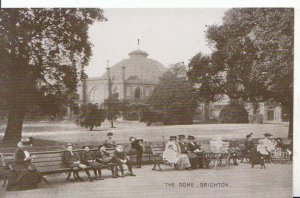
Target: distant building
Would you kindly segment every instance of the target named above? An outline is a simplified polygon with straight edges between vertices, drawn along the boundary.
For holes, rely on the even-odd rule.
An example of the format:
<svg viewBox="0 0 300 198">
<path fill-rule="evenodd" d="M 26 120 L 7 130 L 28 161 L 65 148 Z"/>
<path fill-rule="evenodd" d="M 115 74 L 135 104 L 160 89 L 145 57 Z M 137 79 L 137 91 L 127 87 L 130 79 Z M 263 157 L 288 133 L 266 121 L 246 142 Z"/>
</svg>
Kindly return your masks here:
<svg viewBox="0 0 300 198">
<path fill-rule="evenodd" d="M 107 71 L 100 77 L 94 77 L 86 79 L 78 88 L 80 103 L 95 103 L 102 104 L 111 94 L 122 100 L 126 100 L 130 103 L 140 103 L 145 99 L 151 95 L 161 76 L 168 69 L 158 61 L 148 58 L 148 53 L 139 49 L 129 52 L 129 58 L 122 60 L 110 67 L 107 66 Z M 258 114 L 260 116 L 263 123 L 276 123 L 284 121 L 288 121 L 287 114 L 281 106 L 264 103 L 259 103 Z M 229 97 L 223 97 L 220 101 L 214 102 L 209 104 L 209 115 L 210 119 L 217 119 L 222 108 L 229 103 Z M 199 105 L 195 119 L 200 121 L 203 117 L 203 112 L 204 104 Z M 253 110 L 251 104 L 245 103 L 244 107 L 248 112 L 250 121 L 252 120 Z"/>
<path fill-rule="evenodd" d="M 138 49 L 129 53 L 129 58 L 122 60 L 110 67 L 106 67 L 107 71 L 100 77 L 94 77 L 86 79 L 78 88 L 81 103 L 86 102 L 102 104 L 109 96 L 109 95 L 113 95 L 117 97 L 122 100 L 126 100 L 130 102 L 135 102 L 137 103 L 150 96 L 152 93 L 156 84 L 159 82 L 159 78 L 167 69 L 159 62 L 155 60 L 148 58 L 148 53 L 144 51 Z"/>
</svg>

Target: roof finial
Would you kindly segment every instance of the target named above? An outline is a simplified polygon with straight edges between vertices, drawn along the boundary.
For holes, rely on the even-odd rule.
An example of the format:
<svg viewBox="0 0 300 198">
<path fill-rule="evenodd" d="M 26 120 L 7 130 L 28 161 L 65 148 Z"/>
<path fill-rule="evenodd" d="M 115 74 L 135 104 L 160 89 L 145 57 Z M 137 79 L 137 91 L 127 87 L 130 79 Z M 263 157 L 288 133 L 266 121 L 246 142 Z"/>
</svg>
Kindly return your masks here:
<svg viewBox="0 0 300 198">
<path fill-rule="evenodd" d="M 139 48 L 140 41 L 138 37 L 138 39 L 138 50 Z"/>
<path fill-rule="evenodd" d="M 109 68 L 109 60 L 107 60 L 107 68 Z"/>
</svg>

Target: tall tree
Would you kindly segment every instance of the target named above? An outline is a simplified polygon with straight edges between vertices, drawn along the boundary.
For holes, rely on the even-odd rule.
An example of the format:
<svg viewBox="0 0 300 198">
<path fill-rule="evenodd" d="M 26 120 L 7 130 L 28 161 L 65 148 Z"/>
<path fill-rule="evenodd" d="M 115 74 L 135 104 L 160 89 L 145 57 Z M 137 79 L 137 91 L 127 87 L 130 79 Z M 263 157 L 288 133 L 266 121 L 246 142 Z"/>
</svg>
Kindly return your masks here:
<svg viewBox="0 0 300 198">
<path fill-rule="evenodd" d="M 231 9 L 227 11 L 223 19 L 223 24 L 219 26 L 210 26 L 207 32 L 207 37 L 211 44 L 215 49 L 214 56 L 217 60 L 216 63 L 220 66 L 224 67 L 227 73 L 227 93 L 233 97 L 246 99 L 250 101 L 258 102 L 270 100 L 277 102 L 290 109 L 290 117 L 289 138 L 292 138 L 293 114 L 293 71 L 294 63 L 293 59 L 294 55 L 294 9 L 290 8 L 242 8 L 240 9 Z"/>
<path fill-rule="evenodd" d="M 163 116 L 161 119 L 164 123 L 169 124 L 188 124 L 192 123 L 195 112 L 198 105 L 195 92 L 192 83 L 189 82 L 186 75 L 182 75 L 184 70 L 186 74 L 186 67 L 180 63 L 174 65 L 175 66 L 164 73 L 159 82 L 153 93 L 148 100 L 148 103 L 153 111 L 160 111 Z M 177 68 L 182 67 L 181 70 Z"/>
<path fill-rule="evenodd" d="M 104 122 L 104 121 L 106 117 L 106 113 L 104 109 L 97 104 L 87 103 L 89 104 L 84 104 L 80 106 L 79 113 L 79 122 L 78 124 L 82 127 L 89 128 L 90 131 L 92 131 L 94 127 L 101 126 L 101 123 Z"/>
<path fill-rule="evenodd" d="M 223 81 L 224 77 L 220 71 L 223 71 L 218 67 L 212 63 L 211 57 L 207 55 L 203 55 L 202 53 L 199 53 L 193 57 L 188 65 L 189 69 L 188 74 L 187 72 L 188 77 L 193 84 L 196 89 L 198 98 L 200 102 L 204 104 L 203 112 L 204 120 L 209 120 L 209 103 L 217 100 L 221 98 L 222 94 L 224 93 L 223 86 L 224 82 Z"/>
<path fill-rule="evenodd" d="M 121 116 L 121 113 L 126 111 L 127 107 L 126 103 L 118 99 L 117 95 L 113 95 L 109 97 L 104 101 L 103 105 L 106 110 L 107 116 L 106 115 L 107 120 L 111 123 L 111 128 L 115 128 L 114 123 L 115 120 L 120 116 Z"/>
<path fill-rule="evenodd" d="M 101 9 L 31 9 L 25 8 L 23 9 L 0 9 L 0 86 L 0 99 L 6 101 L 8 112 L 8 122 L 4 137 L 5 141 L 16 141 L 21 137 L 22 127 L 24 116 L 29 108 L 33 105 L 47 106 L 45 102 L 52 102 L 58 98 L 64 98 L 64 104 L 72 104 L 76 98 L 76 94 L 77 82 L 84 77 L 83 69 L 88 63 L 91 56 L 91 44 L 88 39 L 88 28 L 93 22 L 106 20 Z M 44 99 L 50 97 L 52 99 Z"/>
</svg>

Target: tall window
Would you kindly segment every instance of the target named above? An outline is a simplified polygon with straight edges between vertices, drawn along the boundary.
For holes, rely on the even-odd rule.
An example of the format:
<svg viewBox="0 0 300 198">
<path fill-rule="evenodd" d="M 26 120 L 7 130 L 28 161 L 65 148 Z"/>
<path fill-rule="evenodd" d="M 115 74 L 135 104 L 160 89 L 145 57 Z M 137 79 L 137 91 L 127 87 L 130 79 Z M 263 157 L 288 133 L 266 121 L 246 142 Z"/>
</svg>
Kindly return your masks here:
<svg viewBox="0 0 300 198">
<path fill-rule="evenodd" d="M 134 98 L 137 99 L 141 99 L 141 88 L 137 87 L 134 92 Z"/>
</svg>

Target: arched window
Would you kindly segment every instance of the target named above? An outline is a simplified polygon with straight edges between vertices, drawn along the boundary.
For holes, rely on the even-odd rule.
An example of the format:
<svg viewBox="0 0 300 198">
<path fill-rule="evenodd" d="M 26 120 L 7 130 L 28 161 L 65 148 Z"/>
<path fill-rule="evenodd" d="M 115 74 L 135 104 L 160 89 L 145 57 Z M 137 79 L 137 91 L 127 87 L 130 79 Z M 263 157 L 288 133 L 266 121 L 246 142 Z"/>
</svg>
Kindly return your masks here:
<svg viewBox="0 0 300 198">
<path fill-rule="evenodd" d="M 142 88 L 137 87 L 134 92 L 134 98 L 137 99 L 141 99 L 141 94 L 142 96 L 141 89 Z"/>
</svg>

